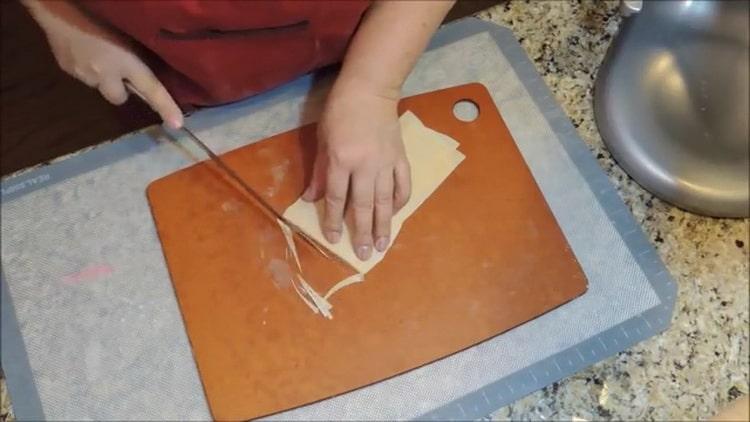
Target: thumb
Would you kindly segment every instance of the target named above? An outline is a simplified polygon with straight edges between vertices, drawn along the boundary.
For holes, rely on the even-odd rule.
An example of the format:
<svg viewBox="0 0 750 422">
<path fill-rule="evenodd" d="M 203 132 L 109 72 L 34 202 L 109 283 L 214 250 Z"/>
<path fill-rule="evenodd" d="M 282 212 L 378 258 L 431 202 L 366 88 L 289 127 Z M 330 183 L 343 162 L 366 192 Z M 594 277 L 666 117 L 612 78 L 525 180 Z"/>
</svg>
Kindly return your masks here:
<svg viewBox="0 0 750 422">
<path fill-rule="evenodd" d="M 308 202 L 315 202 L 324 196 L 326 180 L 325 178 L 327 165 L 326 153 L 321 149 L 319 149 L 316 157 L 310 182 L 303 195 L 302 199 Z"/>
</svg>

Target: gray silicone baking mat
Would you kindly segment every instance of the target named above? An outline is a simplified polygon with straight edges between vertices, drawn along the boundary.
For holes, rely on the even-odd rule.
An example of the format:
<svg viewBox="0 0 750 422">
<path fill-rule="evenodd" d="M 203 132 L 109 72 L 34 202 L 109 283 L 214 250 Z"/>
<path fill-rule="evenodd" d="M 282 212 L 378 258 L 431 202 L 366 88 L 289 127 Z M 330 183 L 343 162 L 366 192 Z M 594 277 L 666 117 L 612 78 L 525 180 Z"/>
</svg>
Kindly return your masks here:
<svg viewBox="0 0 750 422">
<path fill-rule="evenodd" d="M 151 128 L 41 167 L 9 177 L 2 181 L 2 364 L 18 419 L 177 420 L 211 418 L 145 196 L 145 188 L 151 181 L 196 162 L 184 140 L 172 141 L 157 128 Z M 442 27 L 408 79 L 403 93 L 409 95 L 476 81 L 486 85 L 590 282 L 587 294 L 530 322 L 469 349 L 407 373 L 355 391 L 273 416 L 279 419 L 330 419 L 477 418 L 657 333 L 669 326 L 676 287 L 642 232 L 509 30 L 473 18 Z M 273 91 L 236 104 L 201 111 L 188 118 L 186 123 L 217 151 L 224 152 L 315 120 L 330 80 L 316 81 L 309 75 Z"/>
</svg>

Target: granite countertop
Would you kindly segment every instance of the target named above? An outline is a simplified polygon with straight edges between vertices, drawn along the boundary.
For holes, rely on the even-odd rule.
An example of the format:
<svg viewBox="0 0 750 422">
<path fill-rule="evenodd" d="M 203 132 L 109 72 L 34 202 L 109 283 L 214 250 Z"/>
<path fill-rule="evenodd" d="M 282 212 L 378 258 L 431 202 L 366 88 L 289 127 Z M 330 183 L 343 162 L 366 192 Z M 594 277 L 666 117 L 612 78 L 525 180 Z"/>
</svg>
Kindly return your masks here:
<svg viewBox="0 0 750 422">
<path fill-rule="evenodd" d="M 735 397 L 748 393 L 748 340 L 750 331 L 748 285 L 749 220 L 720 219 L 697 216 L 678 209 L 654 197 L 630 179 L 615 162 L 602 141 L 594 121 L 592 94 L 595 74 L 619 23 L 618 2 L 530 1 L 511 1 L 478 14 L 480 18 L 510 27 L 565 111 L 656 249 L 678 285 L 678 296 L 671 327 L 665 332 L 560 382 L 552 385 L 494 413 L 492 419 L 544 419 L 563 420 L 580 419 L 691 420 L 708 418 Z"/>
<path fill-rule="evenodd" d="M 571 420 L 622 419 L 690 420 L 707 418 L 735 397 L 748 393 L 748 340 L 750 335 L 748 286 L 749 220 L 733 220 L 702 217 L 685 212 L 655 198 L 631 180 L 615 162 L 604 145 L 595 126 L 592 103 L 592 90 L 596 71 L 619 24 L 618 2 L 530 1 L 512 0 L 479 13 L 478 17 L 512 28 L 527 53 L 630 209 L 678 284 L 679 294 L 671 327 L 665 332 L 562 381 L 554 384 L 494 413 L 490 419 L 535 419 Z M 0 384 L 1 404 L 0 419 L 5 419 L 10 407 L 4 380 Z"/>
</svg>

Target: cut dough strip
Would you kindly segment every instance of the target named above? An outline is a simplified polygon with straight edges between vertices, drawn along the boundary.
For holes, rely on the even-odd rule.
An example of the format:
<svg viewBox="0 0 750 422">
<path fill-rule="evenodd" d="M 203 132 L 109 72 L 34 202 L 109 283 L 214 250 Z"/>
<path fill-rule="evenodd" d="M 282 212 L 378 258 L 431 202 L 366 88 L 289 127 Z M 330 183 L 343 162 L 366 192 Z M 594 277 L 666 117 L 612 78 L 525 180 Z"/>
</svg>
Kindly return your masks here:
<svg viewBox="0 0 750 422">
<path fill-rule="evenodd" d="M 296 248 L 293 237 L 293 233 L 290 227 L 287 226 L 284 222 L 277 218 L 277 222 L 283 232 L 289 251 L 290 249 L 294 258 L 299 272 L 303 271 L 302 270 L 301 265 Z"/>
<path fill-rule="evenodd" d="M 291 251 L 293 257 L 298 269 L 296 276 L 297 280 L 292 279 L 291 283 L 296 292 L 303 300 L 315 313 L 319 313 L 328 319 L 332 319 L 332 315 L 330 311 L 332 306 L 325 298 L 320 296 L 301 276 L 302 270 L 301 264 L 293 237 L 293 233 L 290 227 L 278 218 L 277 222 L 283 232 L 287 245 L 287 251 Z"/>
<path fill-rule="evenodd" d="M 320 296 L 301 276 L 297 275 L 297 277 L 302 287 L 308 295 L 322 315 L 328 319 L 332 319 L 332 315 L 330 311 L 332 309 L 332 305 L 323 297 Z"/>
<path fill-rule="evenodd" d="M 300 291 L 300 287 L 298 287 L 298 283 L 292 278 L 290 281 L 295 291 L 298 295 L 309 308 L 316 314 L 320 312 L 316 305 L 307 297 L 307 293 L 303 291 Z"/>
<path fill-rule="evenodd" d="M 325 294 L 324 299 L 328 299 L 335 293 L 339 290 L 352 284 L 357 283 L 364 281 L 364 274 L 358 273 L 351 276 L 347 277 L 340 281 L 330 288 L 328 292 Z"/>
</svg>

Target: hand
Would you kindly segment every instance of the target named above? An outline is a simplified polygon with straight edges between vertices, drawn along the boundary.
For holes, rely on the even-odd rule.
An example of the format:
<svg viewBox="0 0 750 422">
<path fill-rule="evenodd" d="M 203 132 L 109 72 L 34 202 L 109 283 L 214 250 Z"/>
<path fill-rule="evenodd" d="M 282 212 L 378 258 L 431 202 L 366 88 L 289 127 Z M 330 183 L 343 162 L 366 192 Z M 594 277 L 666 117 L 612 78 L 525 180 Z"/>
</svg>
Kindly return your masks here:
<svg viewBox="0 0 750 422">
<path fill-rule="evenodd" d="M 345 209 L 351 212 L 353 219 L 352 243 L 359 259 L 366 260 L 371 256 L 373 244 L 378 251 L 384 251 L 390 242 L 391 216 L 408 201 L 410 194 L 410 170 L 401 136 L 397 110 L 397 99 L 371 94 L 363 89 L 342 90 L 335 87 L 330 95 L 318 127 L 318 154 L 315 161 L 312 180 L 302 198 L 308 201 L 315 201 L 325 196 L 325 210 L 322 227 L 325 236 L 332 244 L 340 241 Z"/>
<path fill-rule="evenodd" d="M 34 17 L 46 33 L 53 53 L 60 67 L 67 73 L 91 87 L 98 89 L 104 98 L 112 104 L 120 105 L 128 99 L 128 91 L 124 84 L 125 80 L 129 81 L 151 107 L 169 125 L 176 128 L 181 126 L 183 122 L 182 112 L 168 92 L 151 71 L 133 52 L 124 38 L 113 32 L 95 23 L 67 2 L 46 2 L 27 0 L 26 4 Z"/>
</svg>

